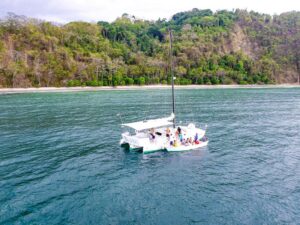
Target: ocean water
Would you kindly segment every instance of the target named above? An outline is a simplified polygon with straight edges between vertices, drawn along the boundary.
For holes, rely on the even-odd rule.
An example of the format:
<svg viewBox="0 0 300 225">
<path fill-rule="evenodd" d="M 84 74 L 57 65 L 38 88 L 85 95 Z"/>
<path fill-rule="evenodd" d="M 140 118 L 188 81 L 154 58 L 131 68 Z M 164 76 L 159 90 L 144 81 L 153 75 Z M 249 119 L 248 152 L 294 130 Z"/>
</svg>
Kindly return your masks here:
<svg viewBox="0 0 300 225">
<path fill-rule="evenodd" d="M 170 115 L 171 108 L 171 92 L 166 90 L 103 91 L 93 92 L 12 94 L 0 96 L 0 224 L 215 224 L 300 224 L 300 88 L 279 89 L 230 89 L 176 90 L 176 109 L 177 121 L 183 124 L 188 121 L 193 121 L 199 126 L 208 125 L 207 135 L 210 141 L 208 146 L 199 150 L 177 153 L 159 152 L 148 154 L 126 151 L 119 146 L 120 135 L 123 130 L 120 123 Z"/>
</svg>

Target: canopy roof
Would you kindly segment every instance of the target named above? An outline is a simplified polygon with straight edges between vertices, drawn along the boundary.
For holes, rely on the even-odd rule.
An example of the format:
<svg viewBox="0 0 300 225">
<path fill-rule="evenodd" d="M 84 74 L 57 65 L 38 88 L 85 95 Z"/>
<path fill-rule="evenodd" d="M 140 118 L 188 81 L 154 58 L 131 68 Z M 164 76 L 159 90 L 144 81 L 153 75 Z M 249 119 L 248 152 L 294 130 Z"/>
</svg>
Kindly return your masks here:
<svg viewBox="0 0 300 225">
<path fill-rule="evenodd" d="M 137 131 L 147 130 L 148 129 L 161 127 L 174 125 L 173 124 L 173 121 L 172 121 L 175 117 L 176 116 L 172 113 L 170 117 L 155 119 L 143 121 L 141 121 L 130 123 L 123 124 L 121 125 L 126 126 L 134 129 Z"/>
</svg>

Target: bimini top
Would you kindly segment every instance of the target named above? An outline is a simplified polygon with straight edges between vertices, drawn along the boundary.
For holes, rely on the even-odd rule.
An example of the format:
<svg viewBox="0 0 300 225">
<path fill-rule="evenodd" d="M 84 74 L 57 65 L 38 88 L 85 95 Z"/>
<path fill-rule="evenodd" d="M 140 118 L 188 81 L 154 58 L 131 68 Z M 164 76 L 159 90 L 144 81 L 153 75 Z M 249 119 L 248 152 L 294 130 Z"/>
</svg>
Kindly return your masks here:
<svg viewBox="0 0 300 225">
<path fill-rule="evenodd" d="M 148 129 L 161 127 L 174 125 L 173 124 L 173 120 L 175 117 L 176 116 L 172 113 L 170 117 L 155 119 L 143 121 L 141 121 L 130 123 L 122 124 L 122 126 L 126 126 L 134 129 L 137 131 L 147 130 Z"/>
</svg>

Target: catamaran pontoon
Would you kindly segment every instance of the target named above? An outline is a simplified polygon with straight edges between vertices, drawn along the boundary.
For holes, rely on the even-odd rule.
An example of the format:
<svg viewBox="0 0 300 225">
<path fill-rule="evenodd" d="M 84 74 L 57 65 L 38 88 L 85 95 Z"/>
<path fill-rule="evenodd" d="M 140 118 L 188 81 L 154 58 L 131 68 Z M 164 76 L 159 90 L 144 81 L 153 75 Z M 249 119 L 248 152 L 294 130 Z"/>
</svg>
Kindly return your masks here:
<svg viewBox="0 0 300 225">
<path fill-rule="evenodd" d="M 122 133 L 122 138 L 120 141 L 120 145 L 129 145 L 129 149 L 141 150 L 145 153 L 150 152 L 167 149 L 165 150 L 170 151 L 185 151 L 195 149 L 206 146 L 208 142 L 207 138 L 205 137 L 206 129 L 195 128 L 195 124 L 191 123 L 187 126 L 181 126 L 176 128 L 175 119 L 175 108 L 174 85 L 173 67 L 172 56 L 172 33 L 170 29 L 169 33 L 170 37 L 170 66 L 172 87 L 172 106 L 173 110 L 172 114 L 168 117 L 162 118 L 123 124 L 121 125 L 133 129 L 134 133 L 132 134 L 129 132 Z"/>
</svg>

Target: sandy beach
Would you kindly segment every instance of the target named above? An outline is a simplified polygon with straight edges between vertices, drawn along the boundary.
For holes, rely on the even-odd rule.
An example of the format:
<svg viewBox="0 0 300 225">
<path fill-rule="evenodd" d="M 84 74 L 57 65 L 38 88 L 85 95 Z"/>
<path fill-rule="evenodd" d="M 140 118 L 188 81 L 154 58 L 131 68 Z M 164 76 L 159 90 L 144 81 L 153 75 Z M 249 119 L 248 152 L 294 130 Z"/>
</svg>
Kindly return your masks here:
<svg viewBox="0 0 300 225">
<path fill-rule="evenodd" d="M 149 85 L 147 86 L 125 86 L 107 87 L 109 86 L 101 87 L 51 87 L 29 88 L 0 88 L 0 94 L 21 93 L 28 93 L 59 92 L 68 92 L 91 91 L 96 91 L 119 90 L 137 90 L 160 89 L 167 89 L 171 87 L 168 85 Z M 176 89 L 223 89 L 244 88 L 296 88 L 300 88 L 300 85 L 294 84 L 279 84 L 277 85 L 193 85 L 179 86 L 175 86 Z"/>
</svg>

